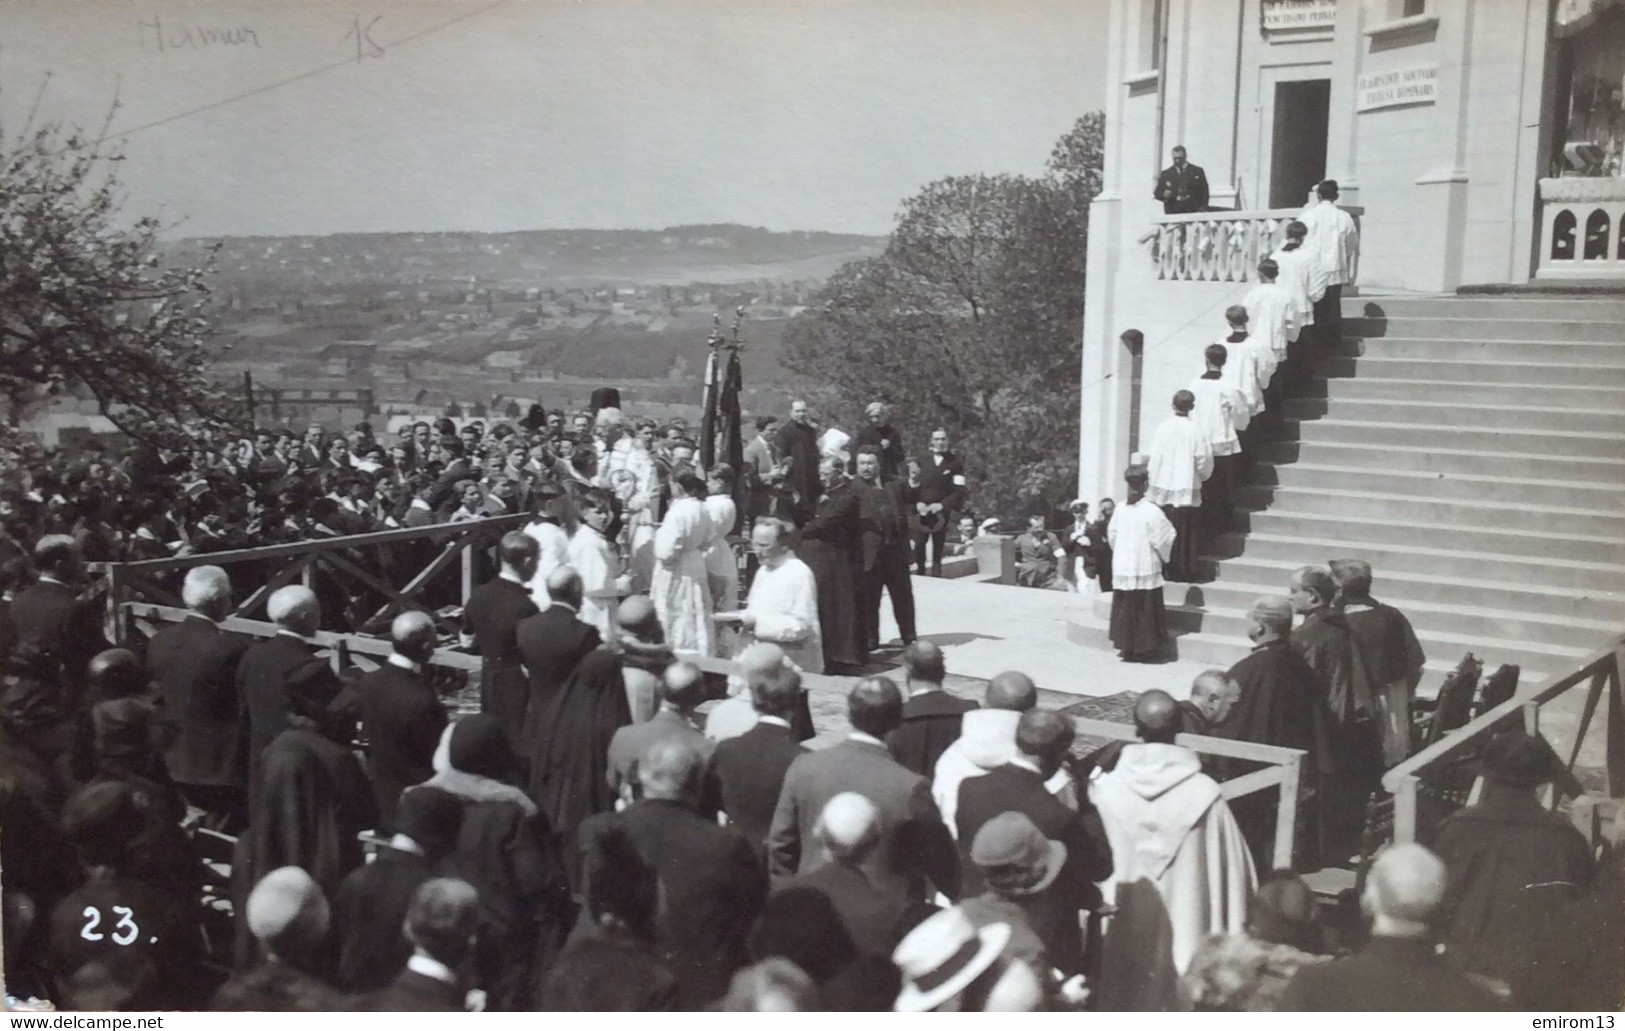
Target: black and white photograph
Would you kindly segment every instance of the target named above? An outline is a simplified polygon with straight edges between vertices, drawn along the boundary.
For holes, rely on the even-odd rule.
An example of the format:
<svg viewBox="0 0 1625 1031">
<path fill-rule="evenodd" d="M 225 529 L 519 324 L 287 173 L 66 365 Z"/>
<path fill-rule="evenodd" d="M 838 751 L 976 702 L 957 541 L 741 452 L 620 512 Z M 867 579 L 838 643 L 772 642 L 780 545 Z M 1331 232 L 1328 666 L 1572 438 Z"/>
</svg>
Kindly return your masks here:
<svg viewBox="0 0 1625 1031">
<path fill-rule="evenodd" d="M 0 27 L 0 978 L 15 1027 L 70 1012 L 1534 1012 L 1534 1027 L 1610 1029 L 1625 994 L 1625 0 L 5 0 Z"/>
</svg>

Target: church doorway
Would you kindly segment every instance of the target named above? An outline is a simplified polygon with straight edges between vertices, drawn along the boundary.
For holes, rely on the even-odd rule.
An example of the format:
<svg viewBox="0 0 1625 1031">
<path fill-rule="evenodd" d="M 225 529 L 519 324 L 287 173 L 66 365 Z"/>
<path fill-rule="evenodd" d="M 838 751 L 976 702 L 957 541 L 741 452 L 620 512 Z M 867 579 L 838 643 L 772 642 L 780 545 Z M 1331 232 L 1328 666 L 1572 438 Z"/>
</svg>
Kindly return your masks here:
<svg viewBox="0 0 1625 1031">
<path fill-rule="evenodd" d="M 1325 177 L 1331 83 L 1329 79 L 1276 82 L 1274 95 L 1269 206 L 1276 209 L 1300 208 L 1306 204 L 1309 190 Z"/>
</svg>

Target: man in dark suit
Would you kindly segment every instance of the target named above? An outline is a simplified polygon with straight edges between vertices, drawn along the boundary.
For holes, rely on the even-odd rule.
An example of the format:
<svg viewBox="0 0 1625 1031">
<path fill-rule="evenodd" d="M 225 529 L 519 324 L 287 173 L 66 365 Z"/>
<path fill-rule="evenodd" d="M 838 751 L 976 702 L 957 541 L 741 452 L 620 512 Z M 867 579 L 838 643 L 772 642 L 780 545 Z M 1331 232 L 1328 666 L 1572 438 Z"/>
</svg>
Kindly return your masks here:
<svg viewBox="0 0 1625 1031">
<path fill-rule="evenodd" d="M 108 647 L 101 625 L 99 609 L 78 599 L 84 572 L 80 549 L 72 536 L 53 534 L 41 538 L 34 548 L 33 561 L 39 577 L 35 583 L 17 592 L 9 607 L 16 631 L 16 649 L 34 648 L 55 657 L 59 664 L 75 710 L 83 700 L 77 693 L 90 659 Z"/>
<path fill-rule="evenodd" d="M 664 670 L 660 682 L 661 700 L 659 709 L 650 719 L 617 728 L 609 744 L 607 778 L 610 789 L 624 796 L 627 785 L 636 783 L 638 761 L 656 744 L 663 741 L 678 741 L 691 745 L 706 761 L 710 758 L 714 745 L 697 727 L 695 710 L 705 699 L 705 684 L 702 672 L 689 662 L 674 662 Z M 714 816 L 715 807 L 705 811 Z"/>
<path fill-rule="evenodd" d="M 467 994 L 459 973 L 473 953 L 479 925 L 479 898 L 475 889 L 465 881 L 449 878 L 439 878 L 423 883 L 413 895 L 403 929 L 414 950 L 405 967 L 389 986 L 357 998 L 354 1009 L 362 1011 L 436 1012 L 463 1012 Z"/>
<path fill-rule="evenodd" d="M 1203 168 L 1187 162 L 1186 148 L 1176 145 L 1172 150 L 1172 165 L 1160 173 L 1153 198 L 1163 203 L 1165 213 L 1170 215 L 1205 211 L 1209 203 L 1209 188 Z"/>
<path fill-rule="evenodd" d="M 1372 917 L 1371 938 L 1356 955 L 1300 967 L 1275 1007 L 1279 1011 L 1487 1011 L 1501 1008 L 1491 994 L 1456 969 L 1436 951 L 1431 925 L 1443 902 L 1447 884 L 1446 865 L 1430 851 L 1412 842 L 1386 849 L 1371 866 L 1361 905 Z"/>
<path fill-rule="evenodd" d="M 853 731 L 843 742 L 797 758 L 788 770 L 769 834 L 769 871 L 780 876 L 812 871 L 825 860 L 813 834 L 819 816 L 833 796 L 851 791 L 869 798 L 879 810 L 884 828 L 875 866 L 876 875 L 904 883 L 911 898 L 923 899 L 929 895 L 928 883 L 952 899 L 960 895 L 956 851 L 931 794 L 929 781 L 896 763 L 882 741 L 901 722 L 902 700 L 898 687 L 886 677 L 869 677 L 857 682 L 848 695 L 848 712 Z"/>
<path fill-rule="evenodd" d="M 641 858 L 659 871 L 662 903 L 657 917 L 667 965 L 677 977 L 679 1009 L 698 1010 L 724 994 L 733 972 L 748 963 L 746 939 L 767 895 L 768 881 L 758 853 L 736 829 L 722 827 L 695 812 L 702 784 L 704 759 L 690 742 L 666 740 L 655 743 L 638 763 L 641 798 L 622 811 L 591 817 L 580 829 L 587 889 L 603 875 L 604 860 L 595 846 L 606 827 L 622 827 Z"/>
<path fill-rule="evenodd" d="M 751 701 L 759 720 L 747 733 L 718 742 L 707 773 L 706 801 L 711 808 L 719 808 L 764 857 L 768 836 L 788 767 L 807 750 L 797 740 L 791 721 L 803 694 L 800 677 L 793 669 L 785 669 L 782 675 L 751 678 L 750 688 Z"/>
<path fill-rule="evenodd" d="M 942 687 L 946 676 L 944 657 L 939 647 L 930 641 L 915 641 L 904 650 L 902 658 L 906 686 L 909 696 L 903 707 L 901 724 L 887 736 L 886 743 L 892 755 L 902 766 L 927 779 L 934 777 L 938 759 L 960 737 L 964 713 L 977 708 L 977 702 L 948 694 Z"/>
<path fill-rule="evenodd" d="M 830 860 L 812 871 L 784 880 L 774 893 L 811 888 L 827 896 L 854 944 L 872 962 L 886 962 L 902 936 L 901 920 L 914 900 L 897 881 L 873 875 L 873 867 L 881 841 L 882 819 L 873 802 L 861 795 L 849 792 L 837 795 L 826 804 L 814 832 Z"/>
<path fill-rule="evenodd" d="M 280 626 L 277 634 L 248 648 L 238 663 L 237 682 L 248 752 L 250 805 L 257 796 L 262 754 L 267 746 L 290 726 L 290 693 L 297 693 L 310 700 L 323 697 L 336 702 L 343 686 L 324 658 L 319 656 L 312 640 L 320 624 L 320 610 L 314 593 L 304 586 L 292 585 L 278 589 L 267 601 L 267 614 Z"/>
<path fill-rule="evenodd" d="M 913 492 L 896 480 L 882 477 L 883 455 L 873 444 L 859 447 L 856 458 L 859 526 L 859 550 L 857 568 L 859 640 L 866 652 L 879 648 L 879 611 L 882 590 L 889 594 L 900 637 L 905 646 L 916 637 L 914 601 L 910 576 L 910 537 L 906 506 L 912 503 Z"/>
<path fill-rule="evenodd" d="M 391 626 L 392 653 L 381 667 L 363 675 L 354 685 L 356 708 L 367 740 L 367 769 L 378 804 L 380 832 L 393 834 L 395 810 L 402 791 L 433 776 L 432 760 L 447 722 L 446 710 L 425 676 L 425 665 L 435 652 L 436 632 L 432 619 L 423 612 L 411 611 L 397 616 Z"/>
<path fill-rule="evenodd" d="M 948 526 L 952 523 L 954 514 L 964 505 L 967 483 L 963 467 L 958 457 L 948 449 L 949 440 L 945 429 L 938 428 L 931 434 L 928 453 L 919 460 L 920 478 L 914 498 L 921 528 L 915 537 L 915 562 L 920 575 L 927 575 L 927 544 L 931 552 L 930 575 L 940 576 Z"/>
<path fill-rule="evenodd" d="M 896 480 L 902 475 L 907 453 L 902 434 L 890 424 L 891 410 L 884 402 L 875 401 L 866 406 L 866 416 L 868 424 L 858 429 L 852 442 L 856 454 L 860 454 L 865 446 L 873 446 L 877 451 L 880 461 L 880 477 L 887 481 Z"/>
<path fill-rule="evenodd" d="M 777 459 L 781 463 L 789 462 L 782 484 L 786 491 L 790 517 L 798 526 L 808 521 L 814 514 L 822 488 L 819 472 L 819 453 L 816 431 L 811 423 L 810 409 L 805 401 L 796 400 L 791 403 L 789 420 L 779 430 L 775 442 Z"/>
<path fill-rule="evenodd" d="M 584 588 L 579 574 L 570 566 L 558 566 L 547 574 L 545 584 L 551 603 L 547 609 L 520 622 L 516 630 L 516 641 L 528 679 L 529 691 L 524 711 L 516 713 L 504 705 L 497 712 L 510 732 L 519 732 L 517 755 L 528 756 L 539 731 L 537 724 L 547 708 L 547 704 L 559 690 L 581 659 L 602 644 L 598 629 L 577 618 Z"/>
<path fill-rule="evenodd" d="M 1077 812 L 1055 797 L 1045 785 L 1068 755 L 1075 733 L 1070 720 L 1058 713 L 1036 709 L 1022 713 L 1016 729 L 1017 757 L 979 777 L 967 779 L 960 784 L 956 816 L 966 898 L 981 895 L 987 887 L 979 869 L 970 859 L 970 852 L 980 827 L 1004 811 L 1024 813 L 1047 839 L 1065 845 L 1068 856 L 1053 889 L 1056 903 L 1069 912 L 1101 910 L 1102 896 L 1096 883 L 1110 876 L 1113 868 L 1112 853 L 1101 819 L 1085 796 L 1079 798 Z M 1069 963 L 1083 954 L 1077 921 L 1072 919 L 1063 950 Z"/>
<path fill-rule="evenodd" d="M 148 644 L 145 664 L 161 699 L 163 720 L 172 738 L 164 756 L 168 771 L 184 798 L 229 825 L 235 825 L 243 815 L 246 761 L 236 677 L 246 645 L 242 638 L 224 632 L 217 623 L 228 616 L 232 607 L 231 584 L 226 571 L 216 566 L 198 566 L 188 571 L 182 585 L 182 598 L 190 612 L 187 617 L 158 631 Z"/>
<path fill-rule="evenodd" d="M 480 711 L 498 713 L 516 730 L 511 739 L 517 741 L 530 689 L 518 644 L 517 630 L 520 623 L 539 613 L 528 588 L 537 568 L 540 553 L 537 539 L 517 530 L 504 535 L 499 546 L 500 571 L 497 577 L 472 590 L 463 611 L 463 638 L 482 659 L 480 679 Z"/>
<path fill-rule="evenodd" d="M 347 992 L 377 991 L 389 985 L 414 951 L 403 930 L 416 890 L 443 869 L 457 847 L 463 818 L 462 800 L 444 790 L 420 784 L 402 795 L 396 811 L 396 832 L 387 844 L 379 845 L 373 860 L 347 873 L 335 892 L 332 904 L 332 944 L 338 958 L 336 986 Z"/>
</svg>

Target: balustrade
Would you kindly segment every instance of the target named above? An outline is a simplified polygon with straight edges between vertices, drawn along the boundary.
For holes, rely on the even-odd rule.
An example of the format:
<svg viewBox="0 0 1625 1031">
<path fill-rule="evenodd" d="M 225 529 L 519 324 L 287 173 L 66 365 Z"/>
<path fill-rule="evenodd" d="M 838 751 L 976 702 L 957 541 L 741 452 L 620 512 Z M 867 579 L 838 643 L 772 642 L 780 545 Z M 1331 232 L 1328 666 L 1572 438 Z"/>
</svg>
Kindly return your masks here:
<svg viewBox="0 0 1625 1031">
<path fill-rule="evenodd" d="M 1284 238 L 1287 225 L 1302 214 L 1299 208 L 1246 211 L 1221 211 L 1159 216 L 1151 232 L 1144 238 L 1159 279 L 1241 283 L 1255 280 L 1257 263 L 1272 254 Z M 1359 223 L 1363 208 L 1344 207 Z"/>
<path fill-rule="evenodd" d="M 1584 279 L 1625 280 L 1625 178 L 1576 178 L 1540 179 L 1542 232 L 1537 279 Z"/>
</svg>

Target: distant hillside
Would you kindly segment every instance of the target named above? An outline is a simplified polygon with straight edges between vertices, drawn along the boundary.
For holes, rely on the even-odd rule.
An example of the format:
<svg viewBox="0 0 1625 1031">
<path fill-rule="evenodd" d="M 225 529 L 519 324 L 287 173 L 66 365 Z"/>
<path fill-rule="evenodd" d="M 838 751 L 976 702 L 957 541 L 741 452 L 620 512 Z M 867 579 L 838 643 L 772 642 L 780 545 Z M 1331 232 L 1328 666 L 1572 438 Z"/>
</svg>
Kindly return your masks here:
<svg viewBox="0 0 1625 1031">
<path fill-rule="evenodd" d="M 431 289 L 438 286 L 484 289 L 568 289 L 600 285 L 649 286 L 699 283 L 722 284 L 762 281 L 820 283 L 845 262 L 878 254 L 885 246 L 885 238 L 818 232 L 778 232 L 736 225 L 689 225 L 657 230 L 544 230 L 509 233 L 398 233 L 276 237 L 235 237 L 179 240 L 169 246 L 176 261 L 195 261 L 204 247 L 218 246 L 219 287 L 225 292 L 247 298 L 350 289 Z"/>
</svg>

